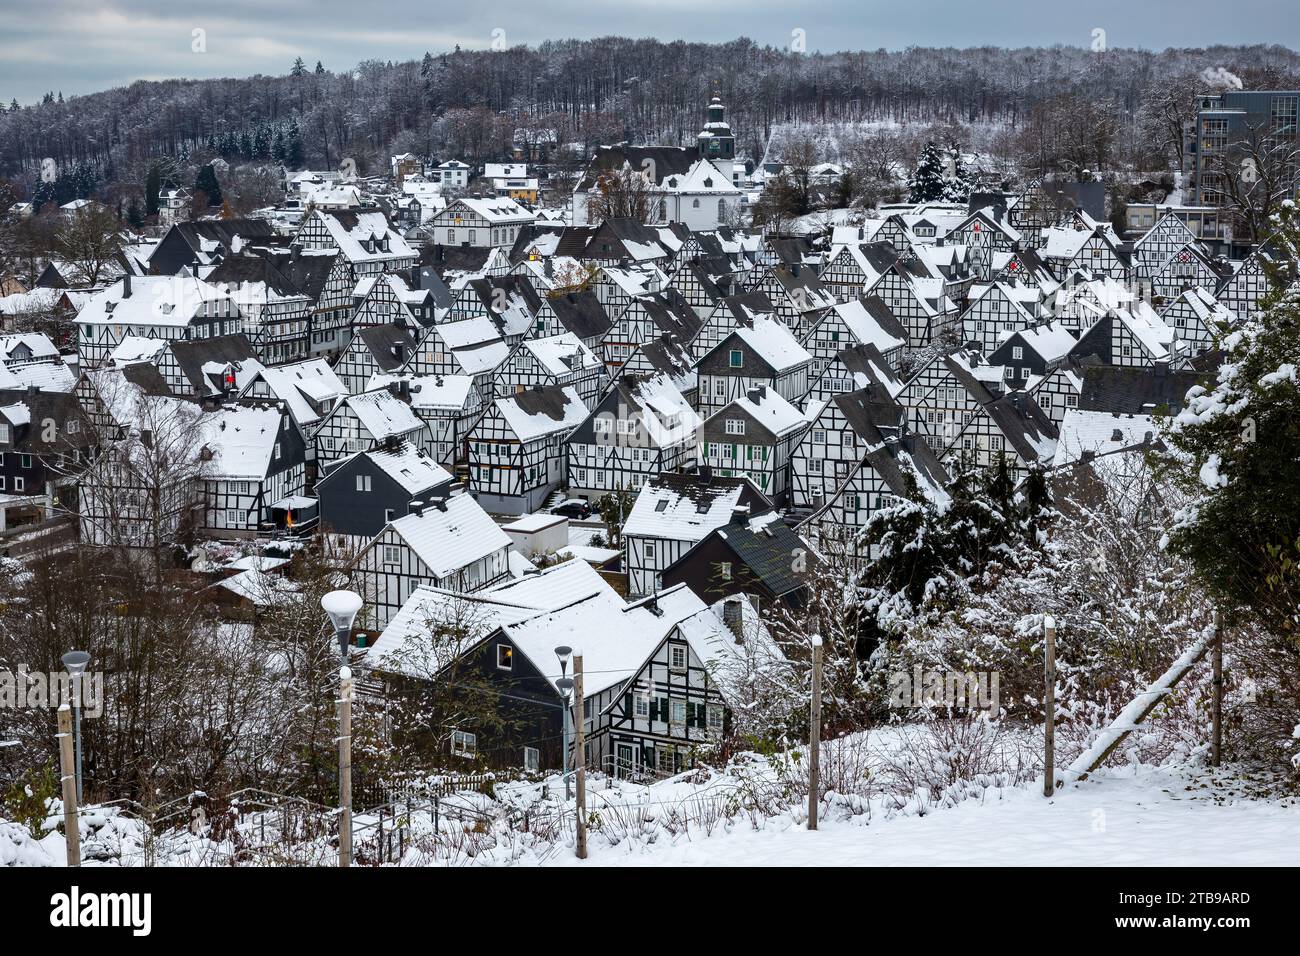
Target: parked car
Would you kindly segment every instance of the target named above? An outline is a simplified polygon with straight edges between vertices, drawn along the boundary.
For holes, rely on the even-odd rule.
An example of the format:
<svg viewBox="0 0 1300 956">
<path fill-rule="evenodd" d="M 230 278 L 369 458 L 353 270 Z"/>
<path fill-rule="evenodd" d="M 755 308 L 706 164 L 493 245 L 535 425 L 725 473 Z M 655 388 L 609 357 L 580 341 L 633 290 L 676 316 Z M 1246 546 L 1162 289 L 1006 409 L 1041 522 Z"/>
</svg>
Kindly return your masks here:
<svg viewBox="0 0 1300 956">
<path fill-rule="evenodd" d="M 550 510 L 552 514 L 562 515 L 574 519 L 584 519 L 590 517 L 592 513 L 591 505 L 583 499 L 572 498 L 564 501 Z"/>
</svg>

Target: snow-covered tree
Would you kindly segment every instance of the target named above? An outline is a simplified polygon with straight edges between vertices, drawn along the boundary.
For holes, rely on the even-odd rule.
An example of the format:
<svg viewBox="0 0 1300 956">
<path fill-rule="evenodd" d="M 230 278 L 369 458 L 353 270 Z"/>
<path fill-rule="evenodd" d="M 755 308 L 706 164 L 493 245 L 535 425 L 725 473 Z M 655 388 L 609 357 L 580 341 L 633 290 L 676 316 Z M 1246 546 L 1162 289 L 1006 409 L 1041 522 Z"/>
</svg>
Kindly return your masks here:
<svg viewBox="0 0 1300 956">
<path fill-rule="evenodd" d="M 941 151 L 933 141 L 927 141 L 923 148 L 915 170 L 909 182 L 909 202 L 916 203 L 933 201 L 945 199 L 947 194 L 947 185 L 944 178 L 946 163 Z"/>
</svg>

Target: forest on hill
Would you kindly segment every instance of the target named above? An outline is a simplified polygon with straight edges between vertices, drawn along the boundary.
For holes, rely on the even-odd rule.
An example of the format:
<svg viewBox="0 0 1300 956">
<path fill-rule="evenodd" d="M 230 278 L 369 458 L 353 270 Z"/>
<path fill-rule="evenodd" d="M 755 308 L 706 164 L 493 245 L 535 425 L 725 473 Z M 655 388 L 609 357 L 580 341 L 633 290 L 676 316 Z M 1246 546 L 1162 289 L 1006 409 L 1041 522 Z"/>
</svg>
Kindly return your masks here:
<svg viewBox="0 0 1300 956">
<path fill-rule="evenodd" d="M 140 169 L 160 157 L 220 156 L 234 162 L 272 160 L 291 168 L 331 168 L 351 156 L 362 173 L 382 171 L 394 151 L 476 162 L 509 157 L 512 142 L 531 139 L 590 145 L 625 140 L 679 145 L 693 141 L 710 96 L 722 96 L 742 156 L 761 159 L 774 127 L 796 123 L 1003 125 L 1018 130 L 1041 104 L 1063 100 L 1105 110 L 1119 127 L 1133 129 L 1144 108 L 1176 78 L 1194 78 L 1204 70 L 1229 70 L 1248 88 L 1300 86 L 1300 55 L 1281 46 L 1216 47 L 1154 51 L 1113 48 L 1098 52 L 1080 47 L 881 50 L 803 54 L 739 39 L 722 45 L 612 37 L 545 42 L 535 47 L 430 53 L 418 61 L 389 62 L 372 59 L 336 72 L 321 64 L 287 63 L 285 76 L 151 81 L 69 99 L 51 92 L 37 105 L 0 107 L 0 174 L 30 196 L 46 158 L 83 191 L 123 204 L 114 188 L 145 181 Z"/>
</svg>

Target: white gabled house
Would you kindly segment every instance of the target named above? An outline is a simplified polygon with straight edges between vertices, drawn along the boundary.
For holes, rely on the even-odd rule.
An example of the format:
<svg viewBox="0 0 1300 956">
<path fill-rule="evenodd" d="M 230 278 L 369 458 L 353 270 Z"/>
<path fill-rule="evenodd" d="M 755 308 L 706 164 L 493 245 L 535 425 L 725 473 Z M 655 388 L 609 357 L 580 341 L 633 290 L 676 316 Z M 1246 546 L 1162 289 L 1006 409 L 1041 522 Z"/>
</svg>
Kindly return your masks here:
<svg viewBox="0 0 1300 956">
<path fill-rule="evenodd" d="M 396 394 L 397 389 L 384 388 L 347 396 L 338 401 L 312 434 L 317 460 L 324 465 L 357 452 L 369 450 L 387 443 L 407 441 L 424 448 L 426 426 L 415 414 L 409 405 Z"/>
<path fill-rule="evenodd" d="M 359 590 L 365 599 L 365 619 L 359 624 L 372 629 L 383 629 L 411 595 L 422 585 L 460 592 L 475 592 L 509 578 L 508 560 L 510 539 L 469 494 L 454 494 L 447 498 L 410 506 L 412 512 L 391 521 L 358 555 L 353 567 Z"/>
<path fill-rule="evenodd" d="M 808 420 L 800 410 L 766 385 L 752 387 L 746 394 L 732 400 L 706 419 L 700 430 L 700 462 L 725 477 L 746 477 L 776 504 L 783 505 L 788 497 L 791 453 L 799 437 L 808 426 Z"/>
</svg>

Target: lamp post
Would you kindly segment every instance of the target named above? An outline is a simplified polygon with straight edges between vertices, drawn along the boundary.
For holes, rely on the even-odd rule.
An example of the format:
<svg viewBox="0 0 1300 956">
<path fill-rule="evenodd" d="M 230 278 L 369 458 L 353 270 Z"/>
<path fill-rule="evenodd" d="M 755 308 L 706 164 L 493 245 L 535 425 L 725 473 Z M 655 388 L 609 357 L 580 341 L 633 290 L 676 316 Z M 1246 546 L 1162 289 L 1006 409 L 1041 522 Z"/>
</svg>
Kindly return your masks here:
<svg viewBox="0 0 1300 956">
<path fill-rule="evenodd" d="M 82 760 L 81 723 L 81 692 L 82 676 L 86 670 L 91 659 L 90 653 L 84 651 L 74 650 L 62 655 L 61 661 L 71 678 L 74 718 L 75 766 L 75 777 L 78 804 L 84 802 Z"/>
<path fill-rule="evenodd" d="M 569 766 L 570 716 L 571 692 L 575 682 L 567 676 L 567 667 L 572 654 L 572 647 L 561 645 L 554 649 L 561 668 L 561 678 L 555 682 L 564 700 L 562 711 L 562 778 L 564 782 L 566 801 L 570 796 L 570 790 L 568 770 Z"/>
<path fill-rule="evenodd" d="M 351 801 L 351 712 L 353 693 L 353 680 L 348 661 L 348 650 L 352 625 L 363 604 L 361 596 L 349 590 L 334 590 L 321 597 L 321 605 L 335 629 L 340 651 L 339 743 L 339 788 L 340 792 L 339 863 L 340 867 L 349 867 L 352 860 Z"/>
</svg>

